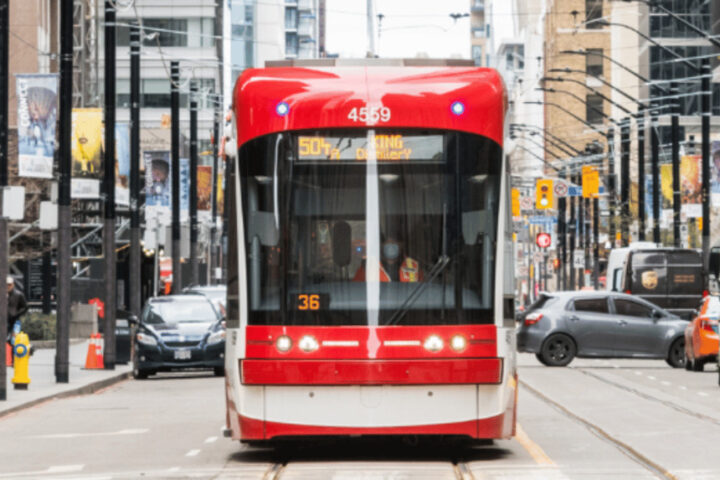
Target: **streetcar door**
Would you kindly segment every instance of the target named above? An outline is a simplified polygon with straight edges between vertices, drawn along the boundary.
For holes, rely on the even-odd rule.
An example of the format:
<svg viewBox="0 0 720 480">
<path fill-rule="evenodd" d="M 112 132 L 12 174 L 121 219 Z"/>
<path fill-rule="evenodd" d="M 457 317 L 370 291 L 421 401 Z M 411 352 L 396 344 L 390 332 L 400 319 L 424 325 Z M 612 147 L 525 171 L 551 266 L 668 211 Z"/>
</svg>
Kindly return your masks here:
<svg viewBox="0 0 720 480">
<path fill-rule="evenodd" d="M 567 318 L 567 324 L 570 331 L 577 343 L 579 353 L 593 355 L 611 355 L 613 351 L 613 345 L 617 331 L 617 321 L 610 313 L 607 297 L 580 297 L 574 299 L 568 307 Z"/>
</svg>

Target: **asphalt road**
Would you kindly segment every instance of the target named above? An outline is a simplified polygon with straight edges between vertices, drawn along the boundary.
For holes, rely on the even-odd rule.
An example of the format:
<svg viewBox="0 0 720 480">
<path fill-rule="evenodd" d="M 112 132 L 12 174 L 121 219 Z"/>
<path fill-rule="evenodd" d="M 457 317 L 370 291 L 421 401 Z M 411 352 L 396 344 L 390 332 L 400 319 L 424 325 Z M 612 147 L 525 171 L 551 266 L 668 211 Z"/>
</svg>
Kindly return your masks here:
<svg viewBox="0 0 720 480">
<path fill-rule="evenodd" d="M 575 360 L 569 368 L 543 368 L 533 356 L 521 355 L 518 437 L 469 448 L 434 444 L 413 445 L 400 442 L 347 441 L 316 445 L 297 445 L 277 451 L 248 448 L 222 437 L 224 422 L 223 380 L 204 373 L 163 374 L 146 381 L 129 380 L 94 395 L 52 401 L 0 419 L 0 479 L 18 479 L 229 478 L 274 480 L 327 479 L 339 480 L 422 479 L 565 479 L 720 478 L 720 457 L 712 453 L 720 440 L 720 391 L 716 369 L 707 366 L 705 374 L 671 369 L 663 361 L 599 360 Z"/>
</svg>

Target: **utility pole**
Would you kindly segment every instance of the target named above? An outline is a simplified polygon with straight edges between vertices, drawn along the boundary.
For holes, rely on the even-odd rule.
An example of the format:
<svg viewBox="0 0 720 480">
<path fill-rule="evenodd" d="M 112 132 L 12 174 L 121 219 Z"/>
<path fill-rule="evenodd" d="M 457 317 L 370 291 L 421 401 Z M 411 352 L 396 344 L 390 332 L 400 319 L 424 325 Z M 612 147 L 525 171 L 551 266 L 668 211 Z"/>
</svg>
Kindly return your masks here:
<svg viewBox="0 0 720 480">
<path fill-rule="evenodd" d="M 180 172 L 179 145 L 179 85 L 180 77 L 178 61 L 171 61 L 171 152 L 171 171 L 172 177 L 171 181 L 172 195 L 171 205 L 172 207 L 172 237 L 171 241 L 172 249 L 172 293 L 177 294 L 181 292 L 182 288 L 182 279 L 180 259 Z"/>
<path fill-rule="evenodd" d="M 366 13 L 368 50 L 367 55 L 370 58 L 374 58 L 376 55 L 375 45 L 374 24 L 374 0 L 367 0 L 366 5 Z"/>
<path fill-rule="evenodd" d="M 574 264 L 574 260 L 577 232 L 577 226 L 575 212 L 575 197 L 570 197 L 570 214 L 569 237 L 570 267 L 569 290 L 576 290 L 576 270 Z M 570 179 L 576 180 L 572 175 Z"/>
<path fill-rule="evenodd" d="M 622 246 L 628 246 L 629 231 L 630 211 L 629 199 L 630 201 L 630 118 L 625 118 L 622 123 L 621 128 L 621 176 L 622 180 L 621 187 L 621 238 Z"/>
<path fill-rule="evenodd" d="M 219 129 L 221 118 L 221 110 L 219 104 L 219 97 L 217 97 L 214 107 L 213 136 L 213 156 L 212 179 L 212 192 L 211 197 L 212 201 L 211 210 L 211 222 L 212 220 L 210 235 L 210 259 L 209 263 L 210 273 L 210 284 L 216 284 L 215 269 L 217 265 L 218 253 L 218 248 L 216 244 L 217 224 L 217 208 L 218 168 L 219 136 L 220 134 Z"/>
<path fill-rule="evenodd" d="M 140 145 L 140 32 L 138 24 L 130 27 L 130 121 L 131 125 L 130 138 L 130 177 L 129 181 L 130 193 L 130 237 L 129 270 L 130 308 L 131 313 L 139 318 L 142 306 L 141 291 L 141 261 L 139 196 L 140 190 L 140 173 L 139 169 Z"/>
<path fill-rule="evenodd" d="M 558 200 L 558 235 L 560 256 L 559 281 L 559 288 L 563 290 L 567 290 L 567 275 L 566 271 L 567 251 L 567 224 L 566 220 L 567 202 L 566 197 L 560 197 Z M 561 172 L 560 176 L 563 181 L 567 179 L 566 172 L 567 168 Z"/>
<path fill-rule="evenodd" d="M 615 165 L 615 132 L 613 128 L 609 128 L 607 137 L 608 143 L 608 193 L 609 215 L 608 219 L 609 229 L 608 235 L 612 247 L 615 247 L 616 233 L 616 221 L 615 217 L 616 211 L 616 188 Z"/>
<path fill-rule="evenodd" d="M 577 202 L 577 230 L 576 228 L 577 246 L 578 250 L 585 252 L 585 223 L 584 200 L 582 196 L 575 197 Z M 578 285 L 580 288 L 584 287 L 584 269 L 580 268 L 578 275 Z M 577 174 L 577 183 L 582 189 L 582 174 Z"/>
<path fill-rule="evenodd" d="M 681 245 L 680 219 L 681 213 L 680 171 L 679 145 L 680 141 L 679 125 L 680 101 L 678 97 L 678 89 L 677 85 L 674 81 L 671 85 L 671 93 L 674 102 L 672 110 L 671 122 L 672 152 L 672 178 L 673 200 L 673 236 L 674 246 L 678 249 Z"/>
<path fill-rule="evenodd" d="M 103 240 L 105 278 L 104 327 L 104 343 L 103 356 L 104 368 L 108 370 L 114 370 L 116 355 L 115 335 L 117 302 L 116 293 L 117 278 L 116 269 L 115 234 L 115 165 L 116 81 L 115 65 L 116 61 L 116 45 L 115 26 L 116 14 L 113 0 L 105 0 L 105 91 L 104 95 L 105 105 L 105 126 L 104 130 L 105 138 L 104 171 L 103 177 L 105 194 Z"/>
<path fill-rule="evenodd" d="M 74 0 L 61 0 L 60 37 L 61 54 L 60 59 L 60 75 L 58 127 L 58 148 L 56 152 L 58 167 L 58 228 L 57 251 L 57 281 L 56 286 L 57 304 L 55 374 L 57 383 L 69 383 L 69 333 L 71 298 L 71 240 L 71 175 L 72 169 L 71 146 L 72 99 L 74 4 Z"/>
<path fill-rule="evenodd" d="M 650 122 L 650 126 L 651 134 L 650 138 L 651 146 L 651 170 L 653 191 L 652 192 L 653 226 L 653 242 L 659 245 L 661 241 L 660 228 L 660 184 L 659 161 L 659 139 L 657 131 L 657 127 L 658 119 L 656 115 L 656 105 L 651 105 L 652 112 Z"/>
<path fill-rule="evenodd" d="M 639 227 L 639 241 L 646 241 L 645 189 L 645 124 L 646 120 L 645 113 L 645 109 L 641 107 L 636 118 L 637 129 L 638 153 L 638 205 Z"/>
<path fill-rule="evenodd" d="M 8 138 L 7 134 L 9 107 L 8 103 L 9 83 L 9 0 L 0 0 L 0 280 L 7 277 L 9 266 L 7 260 L 9 256 L 8 229 L 7 220 L 4 215 L 2 193 L 8 182 Z M 0 288 L 0 336 L 0 387 L 0 401 L 5 401 L 7 397 L 7 373 L 5 361 L 7 344 L 5 337 L 7 331 L 8 311 L 7 288 Z"/>
<path fill-rule="evenodd" d="M 595 197 L 593 200 L 593 285 L 595 290 L 599 290 L 599 198 Z M 608 281 L 606 276 L 606 282 Z"/>
<path fill-rule="evenodd" d="M 702 97 L 702 118 L 701 122 L 702 136 L 702 251 L 704 278 L 704 288 L 708 289 L 708 265 L 711 239 L 710 238 L 711 227 L 710 204 L 710 125 L 712 112 L 711 108 L 712 100 L 712 92 L 710 78 L 712 73 L 709 59 L 704 59 L 702 66 L 702 79 L 701 83 Z"/>
<path fill-rule="evenodd" d="M 197 114 L 198 110 L 197 97 L 197 85 L 194 80 L 190 82 L 190 134 L 189 187 L 190 191 L 189 198 L 190 234 L 190 253 L 191 275 L 191 283 L 195 285 L 199 284 L 199 271 L 197 249 L 198 226 L 197 221 L 197 166 L 198 162 L 197 139 Z"/>
</svg>

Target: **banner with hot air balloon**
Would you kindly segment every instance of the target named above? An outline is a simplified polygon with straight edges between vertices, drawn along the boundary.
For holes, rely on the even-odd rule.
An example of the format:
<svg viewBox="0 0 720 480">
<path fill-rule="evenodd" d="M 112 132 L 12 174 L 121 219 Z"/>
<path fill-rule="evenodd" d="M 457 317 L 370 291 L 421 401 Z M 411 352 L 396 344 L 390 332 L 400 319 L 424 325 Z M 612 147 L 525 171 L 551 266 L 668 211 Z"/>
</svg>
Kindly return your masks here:
<svg viewBox="0 0 720 480">
<path fill-rule="evenodd" d="M 103 123 L 103 110 L 98 108 L 75 108 L 72 112 L 71 140 L 72 144 L 72 171 L 71 194 L 74 199 L 95 199 L 100 198 L 100 178 L 102 178 L 104 128 Z"/>
<path fill-rule="evenodd" d="M 680 174 L 680 188 L 681 194 L 682 210 L 688 218 L 696 218 L 702 216 L 702 194 L 701 187 L 702 183 L 701 166 L 701 155 L 685 155 L 681 157 L 679 166 Z M 672 208 L 673 195 L 672 168 L 672 164 L 663 164 L 661 167 L 661 189 L 663 198 L 664 208 Z"/>
<path fill-rule="evenodd" d="M 53 178 L 53 157 L 55 148 L 56 132 L 58 74 L 17 74 L 16 78 L 18 147 L 18 177 Z"/>
</svg>

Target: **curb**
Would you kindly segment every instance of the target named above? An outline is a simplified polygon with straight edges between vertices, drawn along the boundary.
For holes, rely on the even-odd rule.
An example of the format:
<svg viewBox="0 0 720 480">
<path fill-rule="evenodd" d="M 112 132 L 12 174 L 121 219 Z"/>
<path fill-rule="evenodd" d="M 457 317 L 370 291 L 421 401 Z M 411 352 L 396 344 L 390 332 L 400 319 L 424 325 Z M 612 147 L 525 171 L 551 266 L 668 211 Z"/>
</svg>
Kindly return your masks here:
<svg viewBox="0 0 720 480">
<path fill-rule="evenodd" d="M 56 340 L 40 340 L 38 341 L 31 341 L 31 345 L 37 349 L 54 349 L 56 346 Z M 70 339 L 69 342 L 70 345 L 74 345 L 82 343 L 88 339 Z"/>
<path fill-rule="evenodd" d="M 74 388 L 32 400 L 22 404 L 0 411 L 0 419 L 5 416 L 12 414 L 52 400 L 61 399 L 65 398 L 92 394 L 129 378 L 132 376 L 132 371 L 127 371 L 108 378 L 87 384 Z"/>
</svg>

